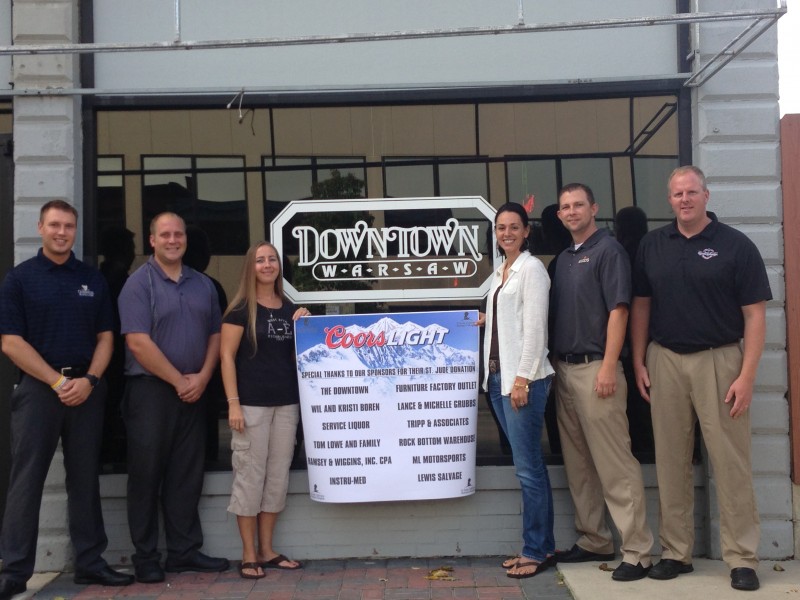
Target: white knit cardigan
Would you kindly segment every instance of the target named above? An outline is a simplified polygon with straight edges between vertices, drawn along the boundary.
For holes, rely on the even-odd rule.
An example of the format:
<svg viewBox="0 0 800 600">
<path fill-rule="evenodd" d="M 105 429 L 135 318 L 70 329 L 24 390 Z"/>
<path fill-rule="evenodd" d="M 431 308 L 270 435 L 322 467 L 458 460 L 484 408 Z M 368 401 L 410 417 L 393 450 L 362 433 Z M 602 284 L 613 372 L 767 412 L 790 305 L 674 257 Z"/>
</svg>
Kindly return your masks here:
<svg viewBox="0 0 800 600">
<path fill-rule="evenodd" d="M 505 261 L 495 273 L 488 296 L 485 326 L 484 353 L 484 374 L 483 388 L 487 390 L 489 352 L 491 347 L 492 325 L 494 318 L 494 295 L 498 287 L 502 286 L 497 301 L 497 309 L 500 316 L 498 323 L 498 342 L 501 372 L 501 394 L 510 396 L 516 376 L 534 381 L 555 373 L 548 359 L 548 311 L 550 279 L 542 262 L 525 250 L 511 265 L 506 282 L 502 283 Z"/>
</svg>

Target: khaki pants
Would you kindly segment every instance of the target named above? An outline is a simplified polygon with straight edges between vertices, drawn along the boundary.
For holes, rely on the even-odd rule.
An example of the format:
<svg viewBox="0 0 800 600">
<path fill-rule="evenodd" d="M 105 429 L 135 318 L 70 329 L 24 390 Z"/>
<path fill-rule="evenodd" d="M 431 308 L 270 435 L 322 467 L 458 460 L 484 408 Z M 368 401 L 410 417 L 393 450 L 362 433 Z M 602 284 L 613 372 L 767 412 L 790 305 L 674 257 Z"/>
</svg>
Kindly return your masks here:
<svg viewBox="0 0 800 600">
<path fill-rule="evenodd" d="M 556 389 L 558 422 L 567 479 L 575 507 L 575 526 L 581 535 L 576 544 L 585 550 L 600 553 L 614 553 L 613 538 L 604 518 L 606 506 L 621 536 L 622 561 L 635 565 L 640 562 L 646 567 L 651 564 L 650 553 L 654 539 L 646 521 L 646 506 L 641 466 L 631 453 L 630 438 L 626 413 L 627 387 L 620 362 L 617 366 L 615 395 L 600 399 L 594 389 L 594 383 L 602 361 L 595 361 L 587 364 L 572 365 L 562 362 L 557 363 Z"/>
<path fill-rule="evenodd" d="M 741 349 L 736 344 L 689 354 L 677 354 L 652 341 L 647 350 L 647 365 L 651 383 L 651 398 L 660 502 L 660 540 L 663 547 L 663 557 L 691 563 L 694 539 L 692 458 L 695 422 L 699 421 L 715 479 L 719 506 L 721 542 L 723 558 L 730 568 L 758 567 L 757 553 L 760 531 L 751 473 L 750 412 L 733 419 L 730 415 L 731 405 L 724 402 L 728 389 L 740 372 L 742 361 Z"/>
</svg>

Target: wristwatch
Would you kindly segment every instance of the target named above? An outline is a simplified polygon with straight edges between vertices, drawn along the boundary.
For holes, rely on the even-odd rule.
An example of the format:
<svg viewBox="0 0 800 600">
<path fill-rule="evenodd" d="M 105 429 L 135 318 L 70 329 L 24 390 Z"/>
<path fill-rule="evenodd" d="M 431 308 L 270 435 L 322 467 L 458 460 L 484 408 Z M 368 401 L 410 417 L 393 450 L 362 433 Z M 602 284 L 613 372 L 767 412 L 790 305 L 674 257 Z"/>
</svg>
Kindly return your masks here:
<svg viewBox="0 0 800 600">
<path fill-rule="evenodd" d="M 87 373 L 84 377 L 89 380 L 91 387 L 94 388 L 99 382 L 99 378 L 91 373 Z"/>
</svg>

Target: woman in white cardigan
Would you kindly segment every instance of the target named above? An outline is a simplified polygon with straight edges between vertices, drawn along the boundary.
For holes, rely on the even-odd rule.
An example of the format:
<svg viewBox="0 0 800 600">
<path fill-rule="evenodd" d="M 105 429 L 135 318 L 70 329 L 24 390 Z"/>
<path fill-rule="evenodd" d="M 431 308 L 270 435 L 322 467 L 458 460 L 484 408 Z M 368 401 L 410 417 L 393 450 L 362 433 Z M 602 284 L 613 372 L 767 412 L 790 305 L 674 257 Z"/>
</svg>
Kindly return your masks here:
<svg viewBox="0 0 800 600">
<path fill-rule="evenodd" d="M 485 378 L 483 386 L 487 391 L 502 428 L 510 442 L 517 475 L 521 485 L 523 504 L 523 547 L 519 556 L 508 559 L 503 564 L 509 578 L 525 578 L 535 576 L 555 564 L 555 553 L 553 503 L 550 481 L 541 450 L 541 439 L 544 422 L 544 413 L 553 371 L 547 356 L 548 297 L 550 281 L 544 265 L 527 251 L 530 227 L 527 213 L 519 203 L 509 203 L 498 209 L 495 218 L 495 234 L 498 250 L 506 258 L 496 273 L 487 299 L 486 330 L 484 345 Z"/>
</svg>

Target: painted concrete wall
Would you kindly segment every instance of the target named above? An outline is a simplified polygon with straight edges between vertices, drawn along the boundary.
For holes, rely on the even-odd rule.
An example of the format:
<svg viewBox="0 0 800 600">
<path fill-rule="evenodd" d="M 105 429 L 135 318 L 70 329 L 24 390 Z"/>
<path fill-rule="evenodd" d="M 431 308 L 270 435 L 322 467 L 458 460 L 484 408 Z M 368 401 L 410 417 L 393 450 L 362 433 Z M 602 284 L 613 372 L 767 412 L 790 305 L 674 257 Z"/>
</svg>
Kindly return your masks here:
<svg viewBox="0 0 800 600">
<path fill-rule="evenodd" d="M 82 136 L 80 118 L 80 98 L 43 96 L 37 97 L 16 97 L 13 103 L 14 178 L 14 254 L 15 264 L 33 256 L 41 245 L 36 226 L 41 205 L 53 198 L 63 199 L 82 209 Z M 77 0 L 57 0 L 46 2 L 15 0 L 13 8 L 13 44 L 77 42 Z M 56 456 L 46 482 L 40 520 L 40 533 L 36 564 L 38 570 L 58 568 L 71 563 L 71 549 L 66 531 L 67 523 L 62 457 Z M 13 61 L 14 88 L 44 89 L 48 87 L 70 87 L 78 84 L 77 61 L 74 57 L 56 56 L 16 57 Z M 80 226 L 75 248 L 82 248 Z"/>
<path fill-rule="evenodd" d="M 672 76 L 676 73 L 677 39 L 674 26 L 595 30 L 579 32 L 485 36 L 214 51 L 103 54 L 96 58 L 96 85 L 99 89 L 166 88 L 286 89 L 355 88 L 478 85 L 519 82 L 613 79 Z M 238 0 L 220 16 L 219 3 L 214 0 L 199 0 L 181 3 L 181 37 L 182 41 L 330 35 L 489 26 L 515 26 L 518 19 L 518 0 L 370 0 L 267 2 L 260 0 Z M 103 0 L 94 2 L 95 32 L 97 42 L 171 42 L 176 35 L 172 0 Z M 638 0 L 547 2 L 524 0 L 525 23 L 532 24 L 662 15 L 675 13 L 675 0 Z"/>
<path fill-rule="evenodd" d="M 513 467 L 478 467 L 477 472 L 477 493 L 471 496 L 452 500 L 353 504 L 323 504 L 310 499 L 306 473 L 297 471 L 291 474 L 287 507 L 278 522 L 275 541 L 281 552 L 299 559 L 315 559 L 361 557 L 443 556 L 510 555 L 518 553 L 521 546 L 521 498 Z M 204 551 L 240 560 L 241 545 L 234 515 L 227 513 L 231 484 L 231 473 L 212 473 L 206 475 L 203 497 L 200 508 L 205 537 Z M 109 561 L 124 564 L 132 553 L 125 508 L 125 475 L 101 477 L 105 523 L 110 542 L 106 556 Z M 575 542 L 574 515 L 563 467 L 550 467 L 550 474 L 554 495 L 556 546 L 560 548 L 569 548 Z M 694 481 L 696 497 L 695 518 L 698 541 L 696 553 L 706 553 L 704 541 L 706 494 L 701 470 L 697 468 Z M 653 528 L 657 525 L 658 500 L 653 464 L 644 467 L 649 523 Z"/>
<path fill-rule="evenodd" d="M 760 365 L 751 413 L 753 436 L 753 472 L 762 530 L 759 552 L 763 558 L 779 558 L 794 555 L 788 403 L 787 399 L 786 333 L 784 309 L 785 291 L 783 264 L 777 59 L 777 30 L 774 26 L 712 79 L 693 93 L 693 159 L 707 174 L 711 197 L 709 206 L 721 219 L 746 233 L 758 246 L 767 265 L 774 300 L 768 304 L 766 348 Z M 742 23 L 715 23 L 701 26 L 696 34 L 699 61 L 704 62 L 744 29 Z M 700 11 L 720 11 L 753 8 L 775 8 L 775 3 L 768 0 L 703 0 L 697 3 Z M 711 555 L 720 558 L 719 527 L 713 473 L 708 487 L 711 500 Z"/>
</svg>

